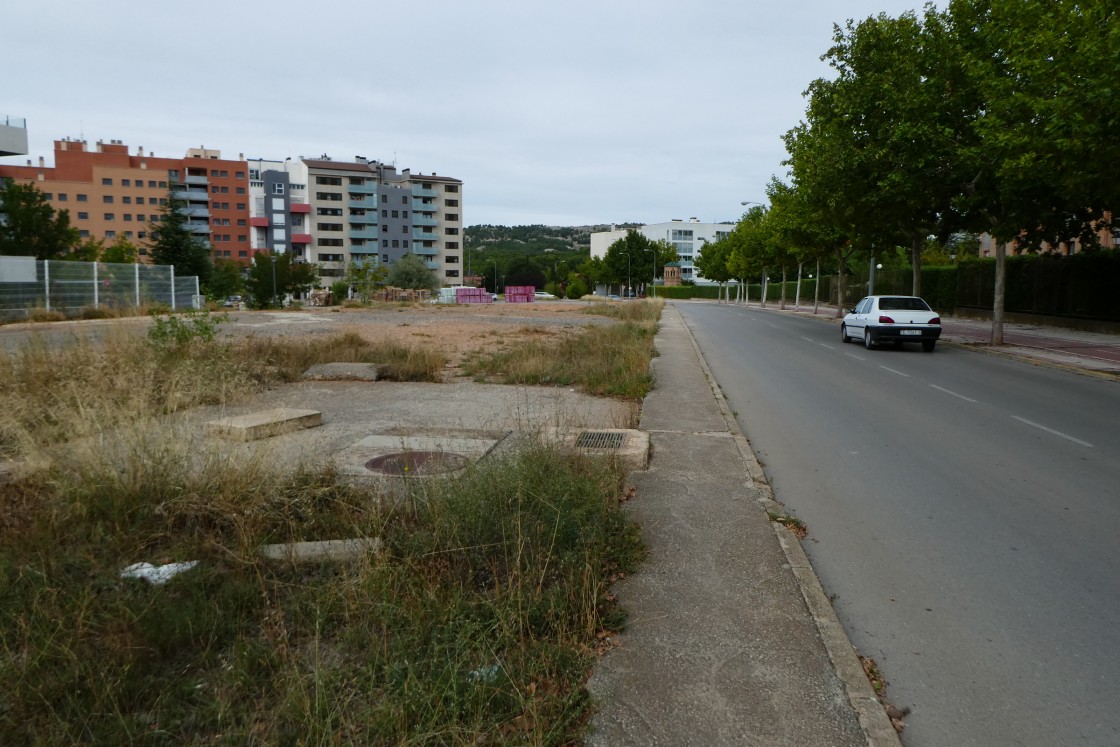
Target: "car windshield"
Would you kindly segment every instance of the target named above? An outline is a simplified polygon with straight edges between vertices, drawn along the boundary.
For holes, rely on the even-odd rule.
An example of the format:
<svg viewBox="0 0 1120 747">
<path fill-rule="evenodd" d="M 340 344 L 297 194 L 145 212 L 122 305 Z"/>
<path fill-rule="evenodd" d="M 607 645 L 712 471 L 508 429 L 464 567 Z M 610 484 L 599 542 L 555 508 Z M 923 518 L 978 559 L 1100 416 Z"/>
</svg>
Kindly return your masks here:
<svg viewBox="0 0 1120 747">
<path fill-rule="evenodd" d="M 879 304 L 879 309 L 884 311 L 888 310 L 931 311 L 930 307 L 921 299 L 916 297 L 885 297 L 880 299 Z"/>
</svg>

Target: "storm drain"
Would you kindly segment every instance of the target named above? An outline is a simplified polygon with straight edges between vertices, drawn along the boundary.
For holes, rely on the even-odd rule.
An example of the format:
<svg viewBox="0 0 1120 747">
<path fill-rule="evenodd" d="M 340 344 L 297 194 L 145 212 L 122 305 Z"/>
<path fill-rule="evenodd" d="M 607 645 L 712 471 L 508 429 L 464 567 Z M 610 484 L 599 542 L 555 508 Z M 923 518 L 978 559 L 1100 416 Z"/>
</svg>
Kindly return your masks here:
<svg viewBox="0 0 1120 747">
<path fill-rule="evenodd" d="M 438 451 L 408 451 L 376 457 L 365 462 L 366 469 L 372 472 L 390 476 L 405 477 L 415 476 L 416 477 L 448 473 L 463 469 L 469 465 L 469 459 L 460 454 Z"/>
<path fill-rule="evenodd" d="M 591 431 L 585 431 L 580 434 L 577 439 L 575 444 L 577 448 L 610 449 L 619 449 L 623 446 L 626 433 L 614 431 L 601 432 Z"/>
</svg>

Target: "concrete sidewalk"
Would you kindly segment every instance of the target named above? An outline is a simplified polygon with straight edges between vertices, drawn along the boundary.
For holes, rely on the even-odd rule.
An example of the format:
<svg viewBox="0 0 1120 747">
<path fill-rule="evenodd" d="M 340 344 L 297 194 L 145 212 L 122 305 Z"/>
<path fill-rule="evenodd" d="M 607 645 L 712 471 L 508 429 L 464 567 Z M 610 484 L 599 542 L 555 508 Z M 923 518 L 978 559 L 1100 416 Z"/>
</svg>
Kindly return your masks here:
<svg viewBox="0 0 1120 747">
<path fill-rule="evenodd" d="M 678 311 L 669 304 L 662 315 L 654 364 L 658 387 L 645 399 L 640 428 L 650 434 L 653 453 L 648 470 L 630 475 L 637 492 L 629 509 L 642 528 L 651 555 L 638 571 L 615 588 L 630 617 L 628 628 L 598 666 L 588 686 L 600 705 L 587 740 L 588 745 L 899 745 L 898 739 L 796 538 L 788 530 L 768 520 L 767 510 L 781 511 L 772 501 L 759 465 L 735 423 Z"/>
</svg>

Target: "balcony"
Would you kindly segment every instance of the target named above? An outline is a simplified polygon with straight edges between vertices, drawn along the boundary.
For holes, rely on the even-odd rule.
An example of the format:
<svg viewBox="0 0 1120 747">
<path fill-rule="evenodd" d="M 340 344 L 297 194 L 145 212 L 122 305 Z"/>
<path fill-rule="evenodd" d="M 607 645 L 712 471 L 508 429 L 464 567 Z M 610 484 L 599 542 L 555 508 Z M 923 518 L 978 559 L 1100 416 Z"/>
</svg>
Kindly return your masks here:
<svg viewBox="0 0 1120 747">
<path fill-rule="evenodd" d="M 208 235 L 210 232 L 210 224 L 207 222 L 188 222 L 186 226 L 189 232 L 193 234 L 203 234 Z"/>
<path fill-rule="evenodd" d="M 347 185 L 349 193 L 354 193 L 368 195 L 377 195 L 377 183 L 372 181 L 368 183 L 360 185 L 351 184 Z"/>
<path fill-rule="evenodd" d="M 439 249 L 434 247 L 430 247 L 414 246 L 412 250 L 414 254 L 425 256 L 438 256 Z"/>
<path fill-rule="evenodd" d="M 430 203 L 414 202 L 412 206 L 414 213 L 435 213 L 439 207 L 434 202 Z"/>
<path fill-rule="evenodd" d="M 267 228 L 269 225 L 269 219 L 265 216 L 260 216 L 256 217 L 249 217 L 249 225 L 254 227 L 258 227 Z"/>
<path fill-rule="evenodd" d="M 349 221 L 353 224 L 376 225 L 378 224 L 378 216 L 376 211 L 371 211 L 363 215 L 349 215 Z"/>
<path fill-rule="evenodd" d="M 378 246 L 370 244 L 372 245 L 368 245 L 351 247 L 350 252 L 352 256 L 362 260 L 363 261 L 368 261 L 371 257 L 376 260 L 378 252 Z"/>
<path fill-rule="evenodd" d="M 306 203 L 298 203 L 293 200 L 290 204 L 290 212 L 294 214 L 309 214 L 311 210 L 311 206 Z"/>
<path fill-rule="evenodd" d="M 375 240 L 380 238 L 380 234 L 377 228 L 365 227 L 367 228 L 350 228 L 349 233 L 349 237 L 352 239 L 373 239 Z"/>
<path fill-rule="evenodd" d="M 350 208 L 376 209 L 377 205 L 377 201 L 372 197 L 364 197 L 356 199 L 352 196 L 351 196 L 347 203 Z"/>
<path fill-rule="evenodd" d="M 420 241 L 434 241 L 438 238 L 435 232 L 418 229 L 414 228 L 412 234 L 412 239 Z"/>
<path fill-rule="evenodd" d="M 438 222 L 435 218 L 425 215 L 413 215 L 411 223 L 415 226 L 419 226 L 434 227 L 438 226 Z"/>
<path fill-rule="evenodd" d="M 209 183 L 207 177 L 203 175 L 192 175 L 188 174 L 185 178 L 185 183 L 189 185 L 197 185 L 208 186 Z"/>
<path fill-rule="evenodd" d="M 187 206 L 182 211 L 183 214 L 189 217 L 200 218 L 209 218 L 211 214 L 207 206 Z"/>
<path fill-rule="evenodd" d="M 433 189 L 427 189 L 414 185 L 412 189 L 412 194 L 413 198 L 437 198 L 439 193 Z"/>
<path fill-rule="evenodd" d="M 291 242 L 294 244 L 310 244 L 312 241 L 312 236 L 308 233 L 291 233 Z"/>
<path fill-rule="evenodd" d="M 439 263 L 435 261 L 427 261 L 424 263 L 427 268 L 431 270 L 435 270 L 439 269 Z"/>
<path fill-rule="evenodd" d="M 172 191 L 172 197 L 185 202 L 209 202 L 209 194 L 204 190 L 192 190 L 179 188 Z"/>
</svg>

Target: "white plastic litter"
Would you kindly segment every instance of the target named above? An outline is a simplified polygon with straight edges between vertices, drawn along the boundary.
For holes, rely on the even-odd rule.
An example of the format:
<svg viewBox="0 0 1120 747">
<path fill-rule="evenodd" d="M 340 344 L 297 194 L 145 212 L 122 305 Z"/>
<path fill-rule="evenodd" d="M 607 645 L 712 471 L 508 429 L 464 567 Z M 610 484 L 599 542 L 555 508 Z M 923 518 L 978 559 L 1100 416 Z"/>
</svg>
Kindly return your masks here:
<svg viewBox="0 0 1120 747">
<path fill-rule="evenodd" d="M 140 578 L 155 585 L 162 585 L 175 576 L 191 569 L 197 565 L 199 561 L 188 561 L 184 562 L 170 563 L 158 566 L 145 562 L 133 564 L 122 570 L 121 578 Z"/>
</svg>

